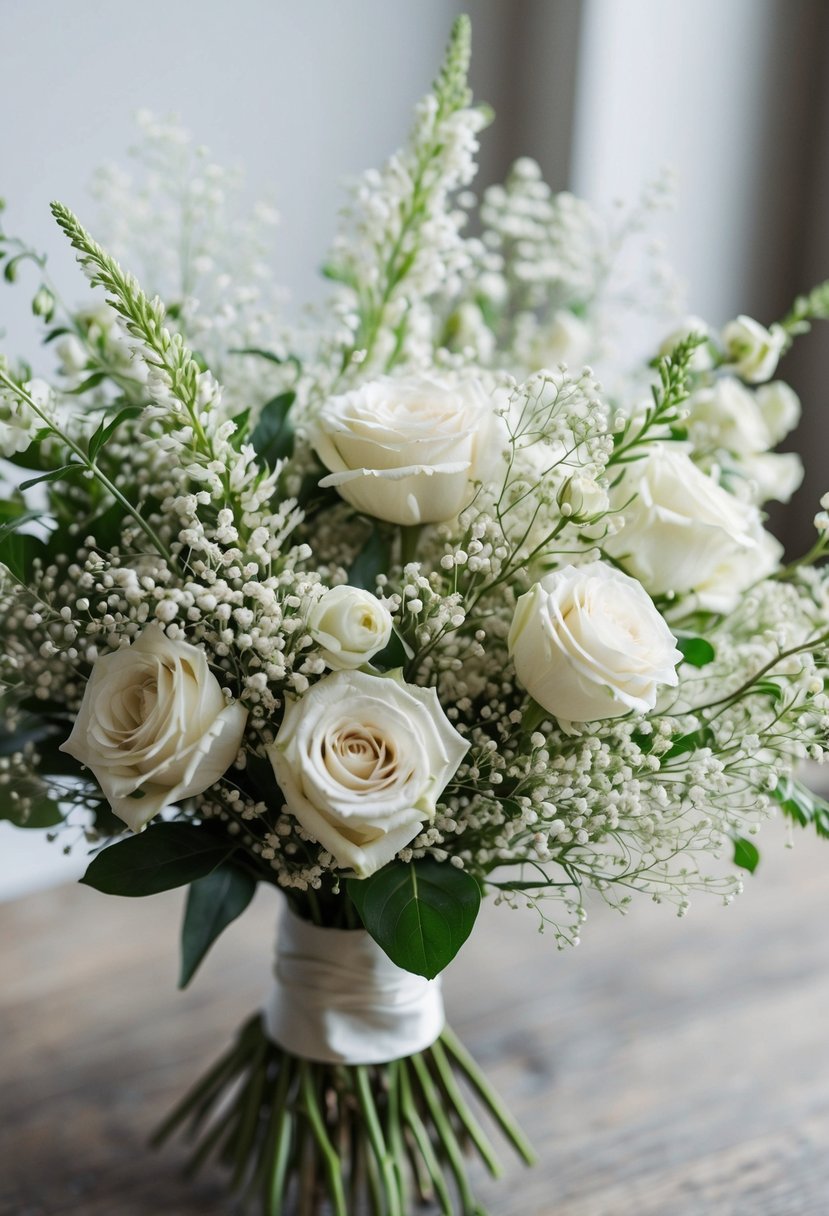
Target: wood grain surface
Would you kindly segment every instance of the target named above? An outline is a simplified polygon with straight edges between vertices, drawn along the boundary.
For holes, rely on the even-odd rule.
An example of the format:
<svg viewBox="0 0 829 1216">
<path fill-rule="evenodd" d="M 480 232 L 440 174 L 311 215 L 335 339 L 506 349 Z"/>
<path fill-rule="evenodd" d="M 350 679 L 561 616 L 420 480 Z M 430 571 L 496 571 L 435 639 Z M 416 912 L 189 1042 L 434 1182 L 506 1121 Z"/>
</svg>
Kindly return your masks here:
<svg viewBox="0 0 829 1216">
<path fill-rule="evenodd" d="M 508 1159 L 504 1181 L 481 1180 L 480 1194 L 494 1216 L 827 1216 L 829 1212 L 829 848 L 804 835 L 787 851 L 782 825 L 764 832 L 762 863 L 741 900 L 728 909 L 700 898 L 685 921 L 647 903 L 624 918 L 596 906 L 578 948 L 561 955 L 527 915 L 489 906 L 446 982 L 449 1017 L 534 1138 L 541 1163 L 531 1171 Z M 115 899 L 72 885 L 0 906 L 0 1214 L 8 1216 L 233 1216 L 217 1173 L 188 1185 L 180 1179 L 181 1151 L 174 1146 L 156 1155 L 145 1144 L 152 1126 L 217 1052 L 266 991 L 277 897 L 263 890 L 248 913 L 227 932 L 186 994 L 175 992 L 181 893 L 144 900 Z"/>
</svg>

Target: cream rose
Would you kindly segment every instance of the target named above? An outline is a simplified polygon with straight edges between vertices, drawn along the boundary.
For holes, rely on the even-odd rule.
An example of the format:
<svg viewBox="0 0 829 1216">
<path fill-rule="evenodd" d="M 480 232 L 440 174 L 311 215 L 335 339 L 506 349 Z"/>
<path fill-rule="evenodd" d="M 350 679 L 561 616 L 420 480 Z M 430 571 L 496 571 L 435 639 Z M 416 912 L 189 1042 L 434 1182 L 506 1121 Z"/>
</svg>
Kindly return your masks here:
<svg viewBox="0 0 829 1216">
<path fill-rule="evenodd" d="M 359 511 L 394 524 L 409 525 L 444 521 L 456 517 L 473 499 L 475 482 L 485 481 L 499 464 L 505 445 L 505 431 L 493 397 L 478 380 L 447 381 L 431 376 L 382 377 L 326 402 L 317 416 L 312 442 L 322 462 L 331 471 L 319 484 L 334 487 L 342 497 Z"/>
<path fill-rule="evenodd" d="M 677 685 L 676 665 L 681 659 L 672 634 L 642 586 L 634 579 L 599 561 L 578 568 L 569 566 L 545 576 L 518 600 L 507 641 L 519 681 L 542 707 L 560 720 L 577 723 L 618 716 L 633 710 L 646 712 L 654 707 L 660 685 Z"/>
<path fill-rule="evenodd" d="M 744 588 L 772 573 L 781 555 L 781 547 L 762 527 L 758 508 L 733 496 L 697 468 L 686 453 L 664 446 L 656 446 L 648 457 L 636 462 L 612 493 L 613 505 L 623 512 L 624 526 L 604 543 L 609 554 L 621 561 L 652 595 L 694 592 L 700 608 L 724 613 L 735 607 Z"/>
<path fill-rule="evenodd" d="M 778 380 L 761 386 L 756 391 L 756 401 L 765 423 L 769 437 L 769 446 L 775 446 L 798 425 L 801 414 L 801 404 L 798 396 L 788 384 Z"/>
<path fill-rule="evenodd" d="M 420 832 L 424 822 L 434 818 L 437 799 L 463 758 L 468 745 L 446 718 L 434 689 L 408 685 L 392 677 L 342 671 L 320 680 L 302 697 L 288 703 L 280 730 L 268 753 L 287 807 L 308 834 L 332 854 L 339 866 L 365 878 L 387 863 Z"/>
<path fill-rule="evenodd" d="M 761 383 L 770 379 L 775 371 L 786 344 L 786 334 L 780 325 L 774 325 L 768 329 L 755 320 L 741 314 L 737 319 L 728 323 L 722 331 L 722 341 L 728 365 L 744 380 L 750 383 Z"/>
<path fill-rule="evenodd" d="M 221 777 L 234 760 L 240 746 L 248 712 L 239 702 L 227 703 L 201 649 L 187 643 L 169 640 L 158 623 L 149 625 L 132 645 L 101 657 L 95 662 L 72 733 L 61 749 L 92 770 L 115 814 L 136 832 L 167 807 L 204 791 Z"/>
<path fill-rule="evenodd" d="M 346 585 L 341 585 L 326 591 L 314 605 L 308 617 L 308 630 L 319 647 L 326 664 L 333 670 L 355 669 L 366 663 L 390 641 L 393 620 L 385 606 L 370 592 Z"/>
</svg>

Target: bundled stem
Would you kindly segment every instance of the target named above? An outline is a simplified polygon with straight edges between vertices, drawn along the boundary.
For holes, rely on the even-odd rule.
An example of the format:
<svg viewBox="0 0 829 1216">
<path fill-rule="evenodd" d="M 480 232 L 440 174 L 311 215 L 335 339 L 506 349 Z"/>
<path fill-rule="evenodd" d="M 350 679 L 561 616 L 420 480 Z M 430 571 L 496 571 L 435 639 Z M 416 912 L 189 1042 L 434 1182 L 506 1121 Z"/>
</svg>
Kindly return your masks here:
<svg viewBox="0 0 829 1216">
<path fill-rule="evenodd" d="M 477 1155 L 494 1177 L 502 1170 L 487 1135 L 463 1093 L 462 1085 L 474 1091 L 480 1105 L 527 1164 L 534 1162 L 533 1150 L 475 1063 L 447 1027 L 434 1045 L 411 1057 L 376 1065 L 337 1065 L 299 1059 L 268 1040 L 258 1013 L 243 1025 L 232 1048 L 200 1080 L 156 1132 L 152 1142 L 157 1146 L 177 1132 L 193 1143 L 186 1171 L 192 1175 L 212 1159 L 230 1171 L 230 1188 L 266 1216 L 312 1216 L 325 1210 L 333 1216 L 407 1216 L 410 1190 L 423 1202 L 435 1202 L 443 1216 L 487 1216 L 474 1196 L 467 1168 L 467 1155 Z"/>
</svg>

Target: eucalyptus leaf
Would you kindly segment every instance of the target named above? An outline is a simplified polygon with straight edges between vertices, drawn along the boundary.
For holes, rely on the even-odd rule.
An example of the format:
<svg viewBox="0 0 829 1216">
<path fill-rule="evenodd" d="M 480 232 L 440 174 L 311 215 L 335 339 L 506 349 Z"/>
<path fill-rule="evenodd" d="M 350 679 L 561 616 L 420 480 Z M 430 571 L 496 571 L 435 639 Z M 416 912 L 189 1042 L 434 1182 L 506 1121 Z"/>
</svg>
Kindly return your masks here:
<svg viewBox="0 0 829 1216">
<path fill-rule="evenodd" d="M 247 907 L 255 893 L 256 881 L 248 872 L 231 863 L 221 864 L 209 874 L 191 884 L 188 894 L 181 936 L 181 964 L 179 987 L 184 989 L 190 981 L 215 940 Z"/>
<path fill-rule="evenodd" d="M 191 883 L 208 875 L 227 859 L 234 846 L 204 825 L 198 826 L 190 823 L 162 822 L 151 825 L 142 832 L 111 845 L 98 854 L 90 864 L 81 882 L 104 893 L 133 897 L 146 896 Z"/>
<path fill-rule="evenodd" d="M 481 892 L 478 883 L 470 874 L 451 865 L 426 858 L 412 863 L 392 862 L 365 880 L 348 880 L 348 891 L 368 932 L 397 966 L 430 979 L 438 975 L 453 959 L 470 934 L 480 908 Z"/>
</svg>

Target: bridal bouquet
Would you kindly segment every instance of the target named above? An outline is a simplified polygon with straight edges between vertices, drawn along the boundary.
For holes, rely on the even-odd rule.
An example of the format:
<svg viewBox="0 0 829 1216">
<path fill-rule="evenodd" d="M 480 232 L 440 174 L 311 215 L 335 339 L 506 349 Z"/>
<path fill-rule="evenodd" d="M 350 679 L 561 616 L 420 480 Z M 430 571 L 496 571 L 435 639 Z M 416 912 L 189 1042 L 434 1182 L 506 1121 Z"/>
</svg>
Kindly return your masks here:
<svg viewBox="0 0 829 1216">
<path fill-rule="evenodd" d="M 788 564 L 763 522 L 762 503 L 791 495 L 802 473 L 798 457 L 771 451 L 798 421 L 798 397 L 774 372 L 795 335 L 829 312 L 829 288 L 819 288 L 770 329 L 743 315 L 718 332 L 666 312 L 667 276 L 654 260 L 638 286 L 624 282 L 622 249 L 639 241 L 660 188 L 614 226 L 569 194 L 554 195 L 528 159 L 481 199 L 476 236 L 465 235 L 478 134 L 489 117 L 468 94 L 469 23 L 461 18 L 405 148 L 357 184 L 325 272 L 334 285 L 328 305 L 309 323 L 288 325 L 265 265 L 272 211 L 263 204 L 243 223 L 231 215 L 236 183 L 175 127 L 143 117 L 142 177 L 99 176 L 106 241 L 126 264 L 142 263 L 151 296 L 61 203 L 51 209 L 98 294 L 91 308 L 63 305 L 36 251 L 3 232 L 0 252 L 7 280 L 34 263 L 38 284 L 32 305 L 56 358 L 48 378 L 10 360 L 0 363 L 2 707 L 0 814 L 20 827 L 85 838 L 95 852 L 83 881 L 102 892 L 136 897 L 188 885 L 182 937 L 181 985 L 263 882 L 283 892 L 272 996 L 158 1132 L 190 1135 L 195 1167 L 214 1155 L 230 1169 L 233 1187 L 267 1211 L 406 1213 L 413 1197 L 434 1198 L 442 1212 L 481 1213 L 467 1176 L 466 1149 L 499 1171 L 485 1123 L 493 1123 L 528 1162 L 533 1150 L 445 1021 L 438 978 L 471 933 L 482 897 L 533 908 L 559 947 L 578 941 L 589 891 L 623 910 L 636 895 L 686 911 L 692 893 L 710 891 L 729 902 L 758 861 L 755 832 L 774 811 L 829 835 L 829 808 L 797 779 L 802 758 L 822 759 L 827 739 L 828 497 L 809 554 Z M 667 335 L 651 361 L 615 370 L 605 391 L 586 364 L 611 367 L 619 320 L 634 304 L 662 318 Z"/>
</svg>

